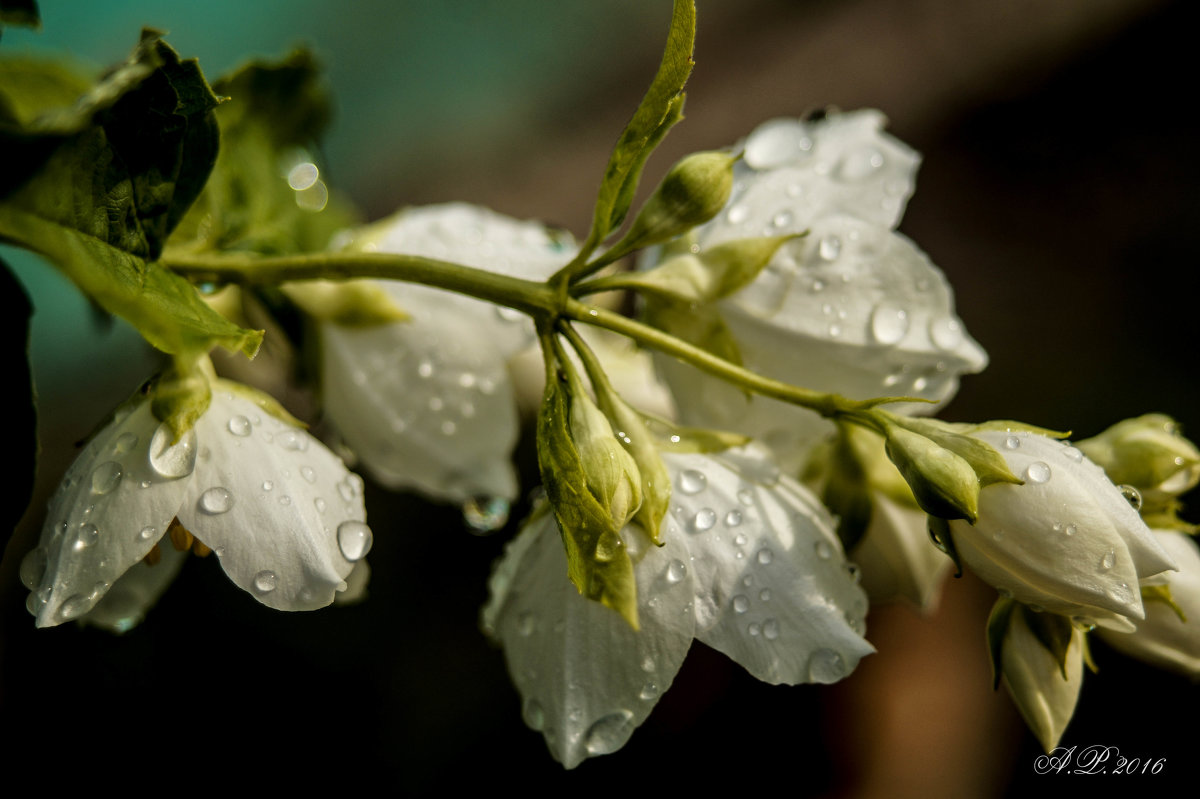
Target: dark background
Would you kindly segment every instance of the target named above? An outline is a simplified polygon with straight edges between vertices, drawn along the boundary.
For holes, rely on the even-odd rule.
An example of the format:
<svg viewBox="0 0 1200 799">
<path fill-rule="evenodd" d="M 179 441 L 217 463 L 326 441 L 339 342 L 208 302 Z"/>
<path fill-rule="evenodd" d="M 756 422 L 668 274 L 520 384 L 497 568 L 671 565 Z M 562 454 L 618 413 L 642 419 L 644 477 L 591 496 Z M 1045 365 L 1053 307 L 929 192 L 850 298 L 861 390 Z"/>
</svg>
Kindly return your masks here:
<svg viewBox="0 0 1200 799">
<path fill-rule="evenodd" d="M 866 794 L 873 732 L 900 697 L 914 699 L 921 723 L 903 731 L 926 783 L 895 783 L 881 795 L 1033 795 L 1123 782 L 1154 791 L 1190 782 L 1200 690 L 1182 678 L 1143 667 L 1095 644 L 1100 673 L 1086 676 L 1080 708 L 1063 745 L 1114 744 L 1127 756 L 1167 759 L 1162 775 L 1035 776 L 1036 744 L 988 685 L 981 630 L 991 595 L 966 579 L 950 585 L 938 620 L 953 638 L 912 654 L 938 627 L 900 608 L 871 616 L 869 634 L 882 652 L 836 689 L 766 687 L 699 643 L 651 718 L 621 752 L 563 773 L 524 724 L 500 654 L 476 630 L 490 565 L 510 532 L 480 539 L 464 532 L 456 510 L 369 489 L 368 514 L 376 535 L 369 603 L 305 615 L 274 613 L 231 586 L 214 562 L 192 561 L 139 629 L 120 638 L 69 626 L 35 632 L 12 576 L 21 553 L 6 558 L 0 641 L 0 780 L 27 773 L 47 787 L 118 785 L 138 793 L 199 785 L 277 794 L 325 787 L 359 792 L 376 780 L 396 791 L 497 790 L 610 795 L 650 790 Z M 892 131 L 926 155 L 903 228 L 951 278 L 962 320 L 992 356 L 987 372 L 967 379 L 945 417 L 956 420 L 1014 418 L 1087 436 L 1126 416 L 1161 410 L 1199 432 L 1193 284 L 1200 214 L 1197 136 L 1189 121 L 1196 86 L 1196 4 L 1123 0 L 1040 2 L 886 0 L 701 2 L 696 71 L 689 88 L 688 115 L 651 164 L 647 184 L 685 152 L 729 144 L 764 119 L 826 105 L 879 107 L 892 118 Z M 219 12 L 220 4 L 43 4 L 45 27 L 37 47 L 67 47 L 101 63 L 123 57 L 142 23 L 173 29 L 170 41 L 216 75 L 250 53 L 272 54 L 305 37 L 326 60 L 342 112 L 327 149 L 330 176 L 375 218 L 403 205 L 468 198 L 518 217 L 539 217 L 583 232 L 606 152 L 653 73 L 669 3 L 354 3 L 332 11 L 314 3 L 266 3 Z M 42 399 L 43 460 L 38 496 L 23 526 L 36 530 L 44 503 L 79 439 L 154 368 L 154 359 L 122 325 L 102 325 L 42 266 L 6 250 L 39 307 L 32 356 Z M 915 682 L 886 670 L 905 653 L 923 665 Z M 968 783 L 951 774 L 965 757 L 945 742 L 969 741 Z M 7 30 L 0 48 L 33 48 L 34 36 Z"/>
</svg>

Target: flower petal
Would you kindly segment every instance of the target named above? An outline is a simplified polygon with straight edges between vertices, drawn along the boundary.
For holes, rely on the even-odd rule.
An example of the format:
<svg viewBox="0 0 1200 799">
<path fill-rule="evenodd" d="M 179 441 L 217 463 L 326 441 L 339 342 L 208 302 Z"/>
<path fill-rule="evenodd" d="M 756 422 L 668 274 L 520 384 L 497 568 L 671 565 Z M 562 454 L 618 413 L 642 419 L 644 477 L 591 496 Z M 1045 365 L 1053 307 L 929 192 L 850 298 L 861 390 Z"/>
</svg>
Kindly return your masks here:
<svg viewBox="0 0 1200 799">
<path fill-rule="evenodd" d="M 553 513 L 536 511 L 498 566 L 491 582 L 492 597 L 483 615 L 485 628 L 503 644 L 510 672 L 522 698 L 524 719 L 531 728 L 541 731 L 554 757 L 570 769 L 589 756 L 611 753 L 622 747 L 670 685 L 690 646 L 695 625 L 691 609 L 692 581 L 684 541 L 678 537 L 661 548 L 651 546 L 636 528 L 626 527 L 625 536 L 635 560 L 641 630 L 635 632 L 615 611 L 582 597 L 569 580 L 563 547 Z"/>
<path fill-rule="evenodd" d="M 694 578 L 697 638 L 734 659 L 760 680 L 773 683 L 835 682 L 848 674 L 873 647 L 862 638 L 868 601 L 843 555 L 829 515 L 807 489 L 777 471 L 760 448 L 745 447 L 719 456 L 663 454 L 664 461 L 675 478 L 672 516 L 668 520 L 664 539 L 669 543 L 683 538 L 689 551 L 689 566 Z"/>
<path fill-rule="evenodd" d="M 932 545 L 927 528 L 927 516 L 923 511 L 898 504 L 878 491 L 872 494 L 873 511 L 871 521 L 863 538 L 850 554 L 862 570 L 864 587 L 873 602 L 884 602 L 899 598 L 906 600 L 925 612 L 932 612 L 937 606 L 942 584 L 953 563 L 945 554 Z"/>
<path fill-rule="evenodd" d="M 361 478 L 347 470 L 341 460 L 306 432 L 277 419 L 248 399 L 216 388 L 210 408 L 195 426 L 201 454 L 178 517 L 185 527 L 214 551 L 231 580 L 267 606 L 285 610 L 314 609 L 328 605 L 370 545 L 370 532 L 365 526 Z"/>
<path fill-rule="evenodd" d="M 160 546 L 161 558 L 152 566 L 147 563 L 136 564 L 123 574 L 97 604 L 79 620 L 82 624 L 95 625 L 114 633 L 124 633 L 141 623 L 146 614 L 178 574 L 188 556 L 188 552 L 176 550 L 172 545 Z"/>
<path fill-rule="evenodd" d="M 147 400 L 119 410 L 113 421 L 95 435 L 69 469 L 49 506 L 40 544 L 22 563 L 22 577 L 32 592 L 28 605 L 41 628 L 82 616 L 95 605 L 127 570 L 139 562 L 160 540 L 178 509 L 188 488 L 195 456 L 195 434 L 189 432 L 177 446 L 170 447 L 170 433 L 152 414 Z"/>
<path fill-rule="evenodd" d="M 1073 628 L 1067 654 L 1066 679 L 1054 657 L 1036 637 L 1025 621 L 1023 612 L 1014 612 L 1002 653 L 1002 665 L 1005 684 L 1025 721 L 1048 753 L 1055 748 L 1074 713 L 1082 683 L 1083 665 L 1083 636 L 1078 628 Z"/>
</svg>

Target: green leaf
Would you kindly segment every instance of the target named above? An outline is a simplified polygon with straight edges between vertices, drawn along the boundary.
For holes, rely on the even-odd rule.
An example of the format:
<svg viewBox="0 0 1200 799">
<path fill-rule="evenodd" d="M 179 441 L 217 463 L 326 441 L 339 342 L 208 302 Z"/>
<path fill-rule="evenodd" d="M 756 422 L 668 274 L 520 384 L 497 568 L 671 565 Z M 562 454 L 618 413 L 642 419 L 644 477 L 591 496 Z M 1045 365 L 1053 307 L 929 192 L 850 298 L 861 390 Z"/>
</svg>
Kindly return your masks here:
<svg viewBox="0 0 1200 799">
<path fill-rule="evenodd" d="M 0 32 L 4 25 L 15 25 L 37 29 L 41 29 L 41 20 L 35 0 L 0 0 Z"/>
<path fill-rule="evenodd" d="M 569 577 L 580 593 L 617 611 L 634 629 L 638 628 L 636 588 L 632 562 L 609 512 L 588 489 L 584 466 L 571 434 L 569 397 L 564 375 L 551 369 L 537 420 L 537 448 L 539 467 L 547 497 L 554 510 L 566 551 Z"/>
<path fill-rule="evenodd" d="M 1067 665 L 1067 655 L 1073 632 L 1072 622 L 1065 617 L 1054 613 L 1037 612 L 1021 604 L 1020 610 L 1024 615 L 1024 619 L 1035 637 L 1054 658 L 1059 665 L 1061 674 L 1064 680 L 1068 680 Z"/>
<path fill-rule="evenodd" d="M 1000 597 L 994 604 L 989 616 L 986 627 L 986 637 L 993 678 L 993 689 L 997 690 L 1000 685 L 1003 671 L 1002 666 L 1002 651 L 1016 603 L 1012 598 Z"/>
<path fill-rule="evenodd" d="M 0 238 L 41 253 L 69 276 L 84 293 L 106 310 L 127 320 L 153 345 L 175 355 L 207 351 L 217 344 L 252 355 L 257 349 L 262 333 L 240 329 L 209 308 L 187 281 L 154 263 L 164 242 L 202 188 L 217 152 L 217 131 L 212 112 L 217 102 L 194 61 L 184 61 L 152 31 L 146 31 L 129 61 L 97 83 L 72 106 L 48 109 L 31 117 L 34 93 L 5 86 L 0 92 L 23 99 L 7 104 L 19 111 L 0 123 L 0 146 L 6 161 L 22 165 L 0 175 Z M 70 83 L 53 74 L 42 82 L 63 88 Z M 21 83 L 40 79 L 17 70 Z"/>
<path fill-rule="evenodd" d="M 9 468 L 7 472 L 4 514 L 0 521 L 0 558 L 4 554 L 9 538 L 27 508 L 33 489 L 38 453 L 36 399 L 28 357 L 29 325 L 32 307 L 22 287 L 4 261 L 0 258 L 0 341 L 6 342 L 0 370 L 8 384 L 6 391 L 10 427 L 6 445 Z"/>
<path fill-rule="evenodd" d="M 693 0 L 674 0 L 671 24 L 663 56 L 657 73 L 636 111 L 620 136 L 609 160 L 595 206 L 592 225 L 585 248 L 594 247 L 622 222 L 634 195 L 642 168 L 649 155 L 681 115 L 682 104 L 681 93 L 694 65 L 692 58 L 695 34 L 695 6 Z"/>
<path fill-rule="evenodd" d="M 279 62 L 254 61 L 215 83 L 215 90 L 229 97 L 216 111 L 222 139 L 221 151 L 204 192 L 171 240 L 171 247 L 190 251 L 233 250 L 276 255 L 325 250 L 334 232 L 358 223 L 357 215 L 346 202 L 329 190 L 313 155 L 331 117 L 331 104 L 315 58 L 307 50 L 298 50 Z"/>
</svg>

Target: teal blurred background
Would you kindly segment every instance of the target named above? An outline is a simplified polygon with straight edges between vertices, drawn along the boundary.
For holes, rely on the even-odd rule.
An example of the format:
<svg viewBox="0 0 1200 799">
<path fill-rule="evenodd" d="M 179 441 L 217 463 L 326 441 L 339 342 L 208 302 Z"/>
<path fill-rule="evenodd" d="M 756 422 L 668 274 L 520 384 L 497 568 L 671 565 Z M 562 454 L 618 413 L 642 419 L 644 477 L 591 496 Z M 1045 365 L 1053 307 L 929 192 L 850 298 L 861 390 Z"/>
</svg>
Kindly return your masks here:
<svg viewBox="0 0 1200 799">
<path fill-rule="evenodd" d="M 938 642 L 927 622 L 889 610 L 872 616 L 870 635 L 882 652 L 836 690 L 770 688 L 698 644 L 672 690 L 625 750 L 564 775 L 524 725 L 500 656 L 474 628 L 488 570 L 505 537 L 473 538 L 462 531 L 456 510 L 374 490 L 368 508 L 376 536 L 372 601 L 361 607 L 298 615 L 273 614 L 235 590 L 212 562 L 193 562 L 140 629 L 120 639 L 68 627 L 34 633 L 19 589 L 4 592 L 0 719 L 18 738 L 0 750 L 0 765 L 75 768 L 50 772 L 65 785 L 121 779 L 310 792 L 327 782 L 344 790 L 369 777 L 393 792 L 429 793 L 449 788 L 559 790 L 584 795 L 646 789 L 763 791 L 780 774 L 793 795 L 869 795 L 881 750 L 902 753 L 926 781 L 890 783 L 889 796 L 1042 795 L 1052 784 L 1030 773 L 1035 749 L 1006 702 L 989 691 L 980 629 L 993 595 L 966 580 L 950 584 L 939 625 L 956 640 Z M 826 105 L 879 107 L 892 118 L 891 131 L 926 155 L 903 228 L 951 278 L 963 321 L 993 358 L 988 371 L 967 379 L 947 418 L 1017 418 L 1086 436 L 1127 415 L 1167 411 L 1197 434 L 1195 231 L 1200 229 L 1200 161 L 1188 113 L 1195 93 L 1197 4 L 1162 0 L 700 0 L 699 36 L 686 116 L 648 168 L 647 184 L 685 152 L 731 144 L 762 120 Z M 653 74 L 669 16 L 666 0 L 423 0 L 183 2 L 44 1 L 42 33 L 5 29 L 0 52 L 69 52 L 97 68 L 125 58 L 144 24 L 168 30 L 170 43 L 214 78 L 251 56 L 274 56 L 306 41 L 326 65 L 338 112 L 324 150 L 327 177 L 374 219 L 407 204 L 469 199 L 518 217 L 538 217 L 583 232 L 607 151 Z M 43 455 L 38 494 L 25 524 L 33 526 L 80 438 L 155 369 L 156 358 L 120 321 L 100 320 L 65 281 L 30 257 L 3 247 L 37 305 L 31 354 L 41 397 Z M 1065 745 L 1113 744 L 1129 755 L 1169 758 L 1158 790 L 1184 777 L 1195 745 L 1159 720 L 1200 713 L 1196 687 L 1097 648 L 1103 671 L 1090 677 Z M 927 647 L 902 678 L 904 643 Z M 898 725 L 910 750 L 881 736 Z"/>
</svg>

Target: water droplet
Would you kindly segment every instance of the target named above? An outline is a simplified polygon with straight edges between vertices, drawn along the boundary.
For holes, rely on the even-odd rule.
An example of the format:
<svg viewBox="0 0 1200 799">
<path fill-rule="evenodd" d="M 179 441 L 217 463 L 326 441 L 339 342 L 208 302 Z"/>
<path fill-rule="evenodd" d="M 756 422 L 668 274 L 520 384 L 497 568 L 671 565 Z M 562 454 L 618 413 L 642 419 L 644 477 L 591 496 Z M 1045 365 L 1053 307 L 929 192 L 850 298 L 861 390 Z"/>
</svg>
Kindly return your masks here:
<svg viewBox="0 0 1200 799">
<path fill-rule="evenodd" d="M 840 179 L 846 181 L 860 181 L 870 176 L 884 165 L 884 155 L 872 147 L 864 147 L 846 156 L 839 164 L 837 174 Z"/>
<path fill-rule="evenodd" d="M 91 608 L 92 602 L 90 598 L 80 594 L 74 594 L 64 601 L 60 607 L 58 612 L 61 619 L 66 620 L 70 620 L 78 617 L 84 614 Z"/>
<path fill-rule="evenodd" d="M 1051 476 L 1051 470 L 1048 464 L 1041 461 L 1037 461 L 1028 465 L 1025 471 L 1025 480 L 1030 483 L 1037 484 L 1043 484 L 1050 480 Z"/>
<path fill-rule="evenodd" d="M 829 336 L 835 338 L 841 335 L 842 329 L 840 325 L 836 324 L 831 324 L 828 328 L 828 332 Z"/>
<path fill-rule="evenodd" d="M 743 516 L 741 512 L 733 508 L 732 510 L 728 511 L 724 518 L 725 525 L 729 527 L 736 527 L 741 525 L 743 521 Z M 738 536 L 742 539 L 742 543 L 744 543 L 744 536 Z"/>
<path fill-rule="evenodd" d="M 149 480 L 144 480 L 139 483 L 139 487 L 142 489 L 148 489 L 153 483 Z"/>
<path fill-rule="evenodd" d="M 223 487 L 213 487 L 204 492 L 198 500 L 198 509 L 209 515 L 216 515 L 224 513 L 230 510 L 235 502 L 229 490 Z"/>
<path fill-rule="evenodd" d="M 162 423 L 157 428 L 150 443 L 149 462 L 154 471 L 163 477 L 170 479 L 185 477 L 194 471 L 197 455 L 196 437 L 194 429 L 186 432 L 177 443 L 173 443 L 173 433 L 167 423 Z"/>
<path fill-rule="evenodd" d="M 746 206 L 740 205 L 734 205 L 727 213 L 726 217 L 729 223 L 735 225 L 741 224 L 747 219 L 749 212 Z"/>
<path fill-rule="evenodd" d="M 463 504 L 461 508 L 464 522 L 471 532 L 479 534 L 491 533 L 503 527 L 508 519 L 511 505 L 508 500 L 502 497 L 475 497 Z"/>
<path fill-rule="evenodd" d="M 651 701 L 657 699 L 660 694 L 660 690 L 656 684 L 652 682 L 647 682 L 642 688 L 639 695 L 640 698 L 645 701 Z"/>
<path fill-rule="evenodd" d="M 1012 450 L 1017 450 L 1020 446 L 1020 439 L 1016 436 L 1009 435 L 1005 440 L 1004 444 L 1007 449 Z"/>
<path fill-rule="evenodd" d="M 820 560 L 829 560 L 832 555 L 832 549 L 828 542 L 823 541 L 819 541 L 814 544 L 815 553 Z"/>
<path fill-rule="evenodd" d="M 528 637 L 535 632 L 537 624 L 537 615 L 530 611 L 523 611 L 518 615 L 517 622 L 517 630 L 518 634 L 524 637 Z"/>
<path fill-rule="evenodd" d="M 777 640 L 780 634 L 780 625 L 776 618 L 769 618 L 763 622 L 763 637 L 768 640 Z"/>
<path fill-rule="evenodd" d="M 775 556 L 771 549 L 764 548 L 757 553 L 757 559 L 760 564 L 765 565 L 770 564 Z"/>
<path fill-rule="evenodd" d="M 246 417 L 242 415 L 235 415 L 229 419 L 227 426 L 230 433 L 239 437 L 245 437 L 250 435 L 252 431 L 252 426 L 250 420 Z"/>
<path fill-rule="evenodd" d="M 127 432 L 120 435 L 113 444 L 113 453 L 119 455 L 128 453 L 135 447 L 139 439 L 137 435 L 131 432 Z"/>
<path fill-rule="evenodd" d="M 313 468 L 306 465 L 300 468 L 300 473 L 303 479 L 310 484 L 316 483 L 317 476 Z"/>
<path fill-rule="evenodd" d="M 750 599 L 744 595 L 739 594 L 732 598 L 732 606 L 735 612 L 739 614 L 742 614 L 748 611 L 750 607 Z"/>
<path fill-rule="evenodd" d="M 1111 569 L 1115 565 L 1116 559 L 1116 555 L 1114 550 L 1110 549 L 1102 558 L 1100 562 L 1100 568 L 1106 571 Z"/>
<path fill-rule="evenodd" d="M 32 591 L 40 585 L 45 573 L 47 565 L 47 559 L 46 552 L 41 547 L 37 547 L 26 554 L 20 565 L 19 572 L 22 583 L 26 588 Z"/>
<path fill-rule="evenodd" d="M 592 724 L 587 731 L 584 738 L 584 746 L 591 755 L 611 754 L 622 747 L 634 730 L 633 715 L 629 710 L 621 710 L 602 717 Z"/>
<path fill-rule="evenodd" d="M 706 531 L 712 528 L 716 522 L 716 513 L 710 508 L 704 508 L 696 513 L 692 523 L 694 530 L 700 532 Z"/>
<path fill-rule="evenodd" d="M 370 527 L 365 523 L 354 520 L 342 522 L 337 529 L 337 539 L 339 548 L 344 558 L 350 562 L 355 562 L 367 555 L 373 543 L 373 536 Z"/>
<path fill-rule="evenodd" d="M 1074 622 L 1082 628 L 1086 632 L 1092 632 L 1096 627 L 1094 620 L 1083 616 L 1074 616 L 1072 620 Z"/>
<path fill-rule="evenodd" d="M 146 526 L 139 531 L 137 535 L 138 540 L 144 542 L 152 540 L 157 536 L 158 532 L 157 528 L 152 526 Z"/>
<path fill-rule="evenodd" d="M 907 311 L 895 305 L 888 303 L 881 303 L 874 308 L 870 318 L 870 324 L 871 334 L 878 343 L 885 345 L 892 345 L 902 341 L 909 328 L 909 317 Z"/>
<path fill-rule="evenodd" d="M 763 588 L 759 593 L 759 599 L 765 602 L 770 601 L 771 597 L 771 592 L 769 588 Z"/>
<path fill-rule="evenodd" d="M 650 673 L 654 671 L 656 667 L 653 659 L 650 655 L 646 655 L 643 659 L 641 665 L 642 670 L 648 673 Z"/>
<path fill-rule="evenodd" d="M 677 583 L 684 579 L 687 573 L 687 567 L 683 562 L 677 559 L 673 559 L 669 564 L 666 573 L 666 578 L 669 583 Z"/>
<path fill-rule="evenodd" d="M 1083 459 L 1083 453 L 1077 448 L 1068 446 L 1063 450 L 1063 454 L 1072 461 L 1076 463 L 1081 463 Z"/>
<path fill-rule="evenodd" d="M 745 488 L 738 491 L 737 496 L 740 503 L 745 506 L 751 506 L 754 500 L 753 493 L 750 489 Z"/>
<path fill-rule="evenodd" d="M 522 710 L 523 718 L 528 727 L 536 731 L 544 730 L 545 716 L 544 710 L 541 705 L 537 700 L 530 698 L 524 702 Z"/>
<path fill-rule="evenodd" d="M 930 337 L 936 347 L 947 351 L 955 349 L 963 340 L 963 331 L 961 323 L 953 317 L 941 317 L 931 320 L 929 328 Z"/>
<path fill-rule="evenodd" d="M 110 493 L 118 486 L 122 476 L 122 469 L 118 463 L 110 461 L 101 464 L 93 470 L 91 478 L 91 489 L 93 494 L 102 495 Z"/>
<path fill-rule="evenodd" d="M 842 241 L 839 237 L 830 235 L 821 238 L 818 244 L 818 254 L 821 259 L 830 262 L 836 260 L 840 254 L 842 249 Z"/>
<path fill-rule="evenodd" d="M 772 219 L 772 224 L 777 228 L 783 228 L 791 224 L 793 220 L 793 214 L 787 209 L 776 214 Z"/>
<path fill-rule="evenodd" d="M 276 435 L 276 440 L 283 449 L 290 451 L 298 451 L 302 452 L 308 450 L 308 440 L 306 435 L 302 431 L 294 430 L 286 430 Z"/>
<path fill-rule="evenodd" d="M 840 680 L 846 673 L 845 663 L 841 655 L 834 650 L 823 648 L 813 653 L 809 658 L 808 667 L 809 678 L 811 682 L 827 684 Z"/>
<path fill-rule="evenodd" d="M 1141 510 L 1143 503 L 1143 498 L 1139 491 L 1134 487 L 1130 485 L 1122 485 L 1118 487 L 1122 495 L 1129 503 L 1132 508 L 1137 511 Z"/>
<path fill-rule="evenodd" d="M 76 534 L 73 546 L 74 550 L 78 551 L 91 546 L 98 540 L 99 536 L 98 528 L 93 524 L 85 524 L 80 526 Z"/>
<path fill-rule="evenodd" d="M 1075 524 L 1069 524 L 1065 527 L 1064 531 L 1066 535 L 1071 536 L 1076 533 L 1078 528 Z"/>
<path fill-rule="evenodd" d="M 761 624 L 757 622 L 752 622 L 747 626 L 747 630 L 748 634 L 752 637 L 756 637 L 760 635 L 761 631 Z"/>
<path fill-rule="evenodd" d="M 682 472 L 679 477 L 679 487 L 682 493 L 690 495 L 698 493 L 706 488 L 707 478 L 703 473 L 696 470 L 690 469 Z"/>
<path fill-rule="evenodd" d="M 450 436 L 455 434 L 457 430 L 457 424 L 451 420 L 444 420 L 439 427 L 443 435 Z"/>
<path fill-rule="evenodd" d="M 325 512 L 327 505 L 326 501 L 322 497 L 318 497 L 314 499 L 314 505 L 318 512 L 323 514 Z"/>
<path fill-rule="evenodd" d="M 253 586 L 256 591 L 260 593 L 269 593 L 277 588 L 278 580 L 277 576 L 273 571 L 263 570 L 257 573 L 253 580 Z"/>
</svg>

